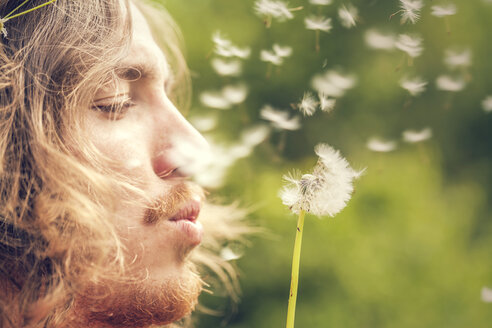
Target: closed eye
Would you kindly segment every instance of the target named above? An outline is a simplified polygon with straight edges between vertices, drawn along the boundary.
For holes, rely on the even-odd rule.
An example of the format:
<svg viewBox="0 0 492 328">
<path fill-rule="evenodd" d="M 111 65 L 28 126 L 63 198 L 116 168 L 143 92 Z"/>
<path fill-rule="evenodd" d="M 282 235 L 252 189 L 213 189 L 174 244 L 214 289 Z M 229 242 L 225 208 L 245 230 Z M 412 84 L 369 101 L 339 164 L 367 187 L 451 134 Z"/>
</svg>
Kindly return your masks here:
<svg viewBox="0 0 492 328">
<path fill-rule="evenodd" d="M 124 116 L 131 108 L 135 106 L 135 103 L 128 97 L 124 98 L 126 99 L 119 100 L 109 103 L 103 103 L 99 104 L 95 103 L 91 108 L 93 110 L 101 113 L 108 116 L 109 119 L 118 120 L 124 117 Z"/>
</svg>

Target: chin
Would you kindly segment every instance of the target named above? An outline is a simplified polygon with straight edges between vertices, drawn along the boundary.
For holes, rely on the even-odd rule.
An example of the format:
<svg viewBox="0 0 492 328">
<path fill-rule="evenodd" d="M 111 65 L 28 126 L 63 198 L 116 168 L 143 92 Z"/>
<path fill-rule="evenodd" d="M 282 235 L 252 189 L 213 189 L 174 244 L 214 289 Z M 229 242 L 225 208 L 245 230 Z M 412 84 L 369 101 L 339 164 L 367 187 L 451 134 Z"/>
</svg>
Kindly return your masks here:
<svg viewBox="0 0 492 328">
<path fill-rule="evenodd" d="M 194 267 L 190 264 L 178 273 L 170 275 L 165 280 L 157 280 L 149 278 L 141 279 L 132 279 L 132 282 L 107 282 L 90 288 L 76 300 L 76 307 L 79 311 L 75 315 L 84 317 L 89 325 L 96 325 L 116 327 L 145 327 L 153 325 L 164 325 L 172 323 L 190 315 L 197 304 L 198 297 L 202 290 L 203 283 L 195 271 Z"/>
</svg>

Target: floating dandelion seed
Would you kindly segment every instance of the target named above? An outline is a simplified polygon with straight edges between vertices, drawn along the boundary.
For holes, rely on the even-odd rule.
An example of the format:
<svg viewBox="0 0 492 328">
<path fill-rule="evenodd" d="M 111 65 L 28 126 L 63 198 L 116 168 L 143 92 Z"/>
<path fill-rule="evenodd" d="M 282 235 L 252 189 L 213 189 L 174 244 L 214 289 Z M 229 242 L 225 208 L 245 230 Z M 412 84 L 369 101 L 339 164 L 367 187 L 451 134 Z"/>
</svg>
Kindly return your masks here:
<svg viewBox="0 0 492 328">
<path fill-rule="evenodd" d="M 416 77 L 411 79 L 407 78 L 403 78 L 400 82 L 401 87 L 406 90 L 413 96 L 417 96 L 421 94 L 421 93 L 425 91 L 425 86 L 429 83 L 419 78 L 421 77 Z"/>
<path fill-rule="evenodd" d="M 301 127 L 300 120 L 299 116 L 295 116 L 291 117 L 287 111 L 281 110 L 276 109 L 269 105 L 264 105 L 260 111 L 260 116 L 261 118 L 270 122 L 274 128 L 281 130 L 297 130 Z"/>
<path fill-rule="evenodd" d="M 319 102 L 319 104 L 321 111 L 329 113 L 329 112 L 333 111 L 336 103 L 336 99 L 332 98 L 329 97 L 323 94 L 318 94 Z"/>
<path fill-rule="evenodd" d="M 431 13 L 433 16 L 440 17 L 450 16 L 456 14 L 457 10 L 455 5 L 453 4 L 449 4 L 445 5 L 435 5 L 430 8 L 432 9 Z"/>
<path fill-rule="evenodd" d="M 222 89 L 222 93 L 225 99 L 226 99 L 232 104 L 236 105 L 241 103 L 244 102 L 247 97 L 249 91 L 247 86 L 243 84 L 238 84 L 234 85 L 227 85 Z"/>
<path fill-rule="evenodd" d="M 231 145 L 225 145 L 217 143 L 212 138 L 207 138 L 208 147 L 197 147 L 196 144 L 184 141 L 179 136 L 170 141 L 173 145 L 170 158 L 173 158 L 173 164 L 180 168 L 182 172 L 188 175 L 201 185 L 208 188 L 217 188 L 223 185 L 226 179 L 228 170 L 240 159 L 250 155 L 256 146 L 262 143 L 268 135 L 270 129 L 261 125 L 248 128 L 242 132 L 239 141 Z"/>
<path fill-rule="evenodd" d="M 231 45 L 232 43 L 231 41 L 223 36 L 222 35 L 220 31 L 215 31 L 212 36 L 212 40 L 215 44 L 216 46 L 221 47 L 227 47 Z"/>
<path fill-rule="evenodd" d="M 222 249 L 220 253 L 221 258 L 225 260 L 226 261 L 231 261 L 236 260 L 242 257 L 243 254 L 239 252 L 233 250 L 229 247 L 227 246 Z"/>
<path fill-rule="evenodd" d="M 485 112 L 488 113 L 492 112 L 492 95 L 488 95 L 482 102 L 482 107 Z"/>
<path fill-rule="evenodd" d="M 242 84 L 236 85 L 228 85 L 223 87 L 221 91 L 207 91 L 203 92 L 200 96 L 200 100 L 205 106 L 218 109 L 230 109 L 234 105 L 240 104 L 246 99 L 248 92 L 248 87 Z"/>
<path fill-rule="evenodd" d="M 417 143 L 430 139 L 432 136 L 432 129 L 428 127 L 419 131 L 413 130 L 406 130 L 402 133 L 404 141 L 410 143 Z"/>
<path fill-rule="evenodd" d="M 394 141 L 386 140 L 378 139 L 380 138 L 373 137 L 368 140 L 367 144 L 367 148 L 372 151 L 377 152 L 389 152 L 394 151 L 397 147 L 397 143 Z"/>
<path fill-rule="evenodd" d="M 278 44 L 274 43 L 272 48 L 274 53 L 279 57 L 282 58 L 286 58 L 291 56 L 293 51 L 292 47 L 288 46 L 282 46 Z"/>
<path fill-rule="evenodd" d="M 297 107 L 301 113 L 305 116 L 312 116 L 315 112 L 319 103 L 316 100 L 313 94 L 309 92 L 305 92 L 301 101 L 297 106 Z"/>
<path fill-rule="evenodd" d="M 332 2 L 332 0 L 309 0 L 309 3 L 313 5 L 330 5 Z"/>
<path fill-rule="evenodd" d="M 257 0 L 254 5 L 254 9 L 257 15 L 263 18 L 267 27 L 270 27 L 272 18 L 280 22 L 288 20 L 294 18 L 293 11 L 301 10 L 303 7 L 292 8 L 288 8 L 288 5 L 284 1 L 276 0 Z"/>
<path fill-rule="evenodd" d="M 261 50 L 260 55 L 260 60 L 274 65 L 279 66 L 283 64 L 284 58 L 286 58 L 292 55 L 292 47 L 287 46 L 283 46 L 276 44 L 272 45 L 272 50 Z M 267 75 L 269 75 L 268 72 Z"/>
<path fill-rule="evenodd" d="M 483 287 L 481 291 L 481 298 L 483 302 L 488 303 L 492 303 L 492 289 L 491 289 L 487 287 Z"/>
<path fill-rule="evenodd" d="M 450 24 L 448 19 L 448 15 L 449 16 L 456 14 L 457 10 L 455 5 L 453 4 L 447 4 L 449 5 L 444 5 L 438 6 L 440 5 L 435 5 L 431 7 L 432 11 L 431 14 L 437 17 L 444 17 L 446 25 L 446 29 L 448 34 L 450 33 Z"/>
<path fill-rule="evenodd" d="M 238 47 L 232 43 L 233 42 L 226 38 L 219 32 L 221 31 L 216 31 L 212 36 L 212 41 L 214 42 L 215 48 L 214 50 L 217 55 L 224 57 L 235 57 L 243 59 L 249 58 L 251 51 L 251 49 L 247 47 L 242 48 Z"/>
<path fill-rule="evenodd" d="M 444 61 L 447 66 L 451 68 L 463 68 L 471 66 L 471 53 L 470 49 L 465 49 L 461 51 L 454 50 L 448 49 L 447 51 L 446 49 Z"/>
<path fill-rule="evenodd" d="M 222 109 L 230 109 L 231 105 L 231 104 L 228 100 L 224 98 L 222 92 L 212 91 L 205 91 L 201 93 L 200 98 L 201 103 L 206 106 L 211 108 Z"/>
<path fill-rule="evenodd" d="M 306 17 L 304 21 L 305 23 L 306 29 L 315 31 L 315 48 L 318 53 L 320 49 L 320 40 L 319 42 L 320 36 L 320 31 L 322 31 L 328 33 L 332 29 L 332 25 L 331 18 L 329 18 L 322 16 L 309 16 L 311 17 Z"/>
<path fill-rule="evenodd" d="M 218 75 L 225 76 L 237 76 L 241 74 L 242 70 L 242 62 L 239 60 L 225 60 L 218 58 L 214 58 L 211 62 L 211 64 L 213 68 Z"/>
<path fill-rule="evenodd" d="M 423 48 L 421 44 L 422 43 L 422 39 L 420 37 L 412 36 L 405 34 L 400 34 L 397 41 L 394 45 L 400 50 L 406 53 L 411 57 L 414 58 L 420 56 L 423 50 Z"/>
<path fill-rule="evenodd" d="M 436 84 L 437 88 L 441 90 L 453 92 L 457 92 L 463 90 L 466 85 L 465 81 L 462 78 L 458 77 L 452 77 L 448 75 L 440 75 L 436 80 Z"/>
<path fill-rule="evenodd" d="M 352 5 L 343 5 L 339 8 L 338 12 L 338 16 L 340 20 L 341 25 L 349 29 L 355 26 L 357 21 L 358 21 L 358 9 Z"/>
<path fill-rule="evenodd" d="M 312 30 L 316 30 L 325 32 L 329 32 L 332 28 L 331 18 L 329 18 L 322 16 L 311 16 L 306 18 L 305 18 L 304 22 L 305 22 L 306 29 Z"/>
<path fill-rule="evenodd" d="M 283 62 L 283 58 L 278 55 L 273 51 L 267 50 L 261 50 L 260 55 L 260 60 L 265 62 L 270 63 L 274 65 L 280 66 Z"/>
<path fill-rule="evenodd" d="M 394 50 L 396 41 L 396 36 L 392 34 L 383 34 L 374 29 L 370 29 L 365 32 L 364 38 L 366 43 L 370 48 L 384 50 Z"/>
<path fill-rule="evenodd" d="M 217 126 L 217 119 L 215 116 L 205 115 L 202 115 L 198 116 L 194 116 L 189 118 L 190 122 L 195 128 L 201 132 L 209 132 L 216 128 Z"/>
<path fill-rule="evenodd" d="M 320 94 L 331 97 L 335 97 L 335 98 L 343 96 L 346 92 L 354 86 L 356 82 L 356 78 L 352 75 L 346 75 L 339 72 L 335 70 L 328 70 L 321 74 L 315 75 L 312 79 L 311 84 L 314 90 L 316 90 Z"/>
<path fill-rule="evenodd" d="M 403 24 L 407 22 L 408 21 L 414 24 L 417 22 L 420 17 L 420 10 L 422 9 L 423 5 L 423 1 L 421 0 L 400 0 L 400 10 L 393 14 L 390 18 L 398 13 L 401 13 L 401 23 Z"/>
<path fill-rule="evenodd" d="M 262 124 L 258 124 L 249 128 L 244 131 L 243 132 L 241 136 L 241 142 L 246 145 L 250 147 L 254 147 L 262 143 L 268 136 L 270 132 L 270 130 L 267 126 Z"/>
<path fill-rule="evenodd" d="M 248 59 L 251 53 L 251 49 L 246 47 L 244 48 L 240 48 L 233 45 L 232 45 L 228 47 L 216 47 L 215 52 L 217 55 L 225 57 L 235 57 L 243 59 Z"/>
<path fill-rule="evenodd" d="M 361 175 L 362 171 L 357 171 L 351 168 L 346 159 L 342 157 L 338 151 L 326 144 L 318 144 L 315 148 L 315 152 L 319 157 L 312 173 L 302 175 L 298 172 L 284 176 L 286 183 L 279 193 L 282 202 L 294 213 L 299 215 L 293 255 L 292 276 L 289 297 L 287 320 L 286 328 L 293 328 L 294 324 L 299 272 L 300 254 L 305 213 L 310 213 L 319 217 L 328 215 L 332 217 L 342 210 L 350 199 L 353 191 L 353 181 Z"/>
</svg>

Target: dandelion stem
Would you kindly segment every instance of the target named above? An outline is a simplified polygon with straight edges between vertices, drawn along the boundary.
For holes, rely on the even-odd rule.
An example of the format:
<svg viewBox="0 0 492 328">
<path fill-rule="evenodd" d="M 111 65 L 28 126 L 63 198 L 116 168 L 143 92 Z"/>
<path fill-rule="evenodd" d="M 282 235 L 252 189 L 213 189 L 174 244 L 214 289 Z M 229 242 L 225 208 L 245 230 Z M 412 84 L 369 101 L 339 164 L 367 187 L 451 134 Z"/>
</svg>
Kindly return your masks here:
<svg viewBox="0 0 492 328">
<path fill-rule="evenodd" d="M 315 48 L 317 53 L 321 52 L 320 51 L 320 31 L 318 30 L 315 31 L 316 34 L 315 39 L 316 37 L 316 41 Z"/>
<path fill-rule="evenodd" d="M 288 308 L 287 321 L 286 328 L 294 328 L 295 311 L 297 295 L 299 272 L 300 259 L 302 239 L 303 227 L 304 223 L 305 211 L 301 210 L 299 214 L 296 233 L 293 256 L 292 267 L 291 282 L 289 298 L 288 304 Z"/>
<path fill-rule="evenodd" d="M 446 29 L 447 34 L 450 35 L 451 33 L 450 22 L 448 17 L 444 17 L 444 18 Z"/>
<path fill-rule="evenodd" d="M 42 4 L 27 10 L 17 14 L 10 16 L 9 16 L 24 4 L 28 1 L 27 0 L 25 1 L 4 18 L 4 21 L 26 14 L 33 11 L 50 4 L 56 1 L 57 0 L 51 0 L 46 2 Z"/>
<path fill-rule="evenodd" d="M 272 73 L 272 70 L 273 68 L 271 63 L 269 63 L 267 64 L 266 79 L 269 79 Z"/>
<path fill-rule="evenodd" d="M 13 14 L 19 9 L 26 4 L 29 0 L 26 0 L 19 5 L 17 7 L 4 17 L 3 18 L 4 21 L 7 21 L 9 17 Z"/>
<path fill-rule="evenodd" d="M 303 6 L 299 6 L 294 8 L 289 8 L 289 11 L 292 12 L 303 10 L 304 8 Z"/>
</svg>

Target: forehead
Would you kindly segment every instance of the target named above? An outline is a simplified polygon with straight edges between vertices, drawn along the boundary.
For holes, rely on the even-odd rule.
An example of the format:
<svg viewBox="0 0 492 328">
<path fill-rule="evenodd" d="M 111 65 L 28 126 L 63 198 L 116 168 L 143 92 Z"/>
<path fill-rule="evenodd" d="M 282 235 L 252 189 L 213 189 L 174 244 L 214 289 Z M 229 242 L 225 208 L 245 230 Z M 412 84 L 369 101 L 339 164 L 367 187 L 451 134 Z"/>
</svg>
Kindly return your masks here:
<svg viewBox="0 0 492 328">
<path fill-rule="evenodd" d="M 169 74 L 169 70 L 168 63 L 162 51 L 153 38 L 150 28 L 145 18 L 139 9 L 135 5 L 131 4 L 132 34 L 132 39 L 129 50 L 128 56 L 119 63 L 117 68 L 119 73 L 124 76 L 127 72 L 134 71 L 136 69 L 144 76 L 157 78 L 162 76 L 167 77 Z"/>
</svg>

